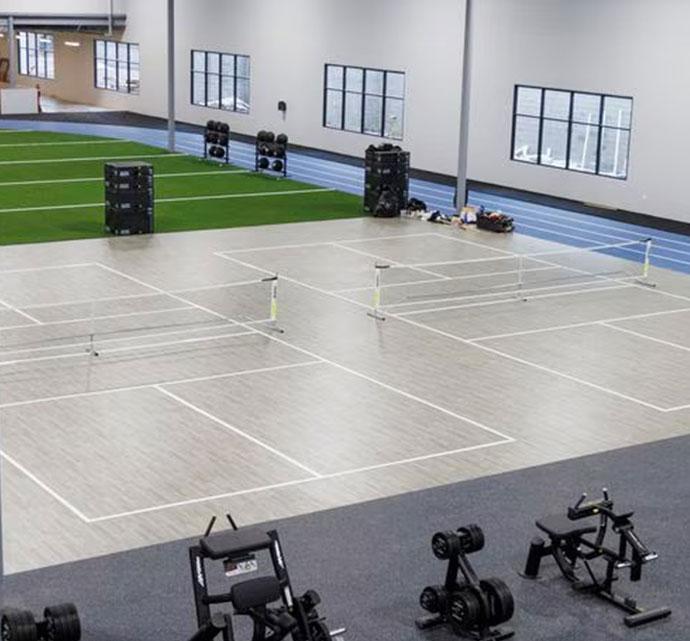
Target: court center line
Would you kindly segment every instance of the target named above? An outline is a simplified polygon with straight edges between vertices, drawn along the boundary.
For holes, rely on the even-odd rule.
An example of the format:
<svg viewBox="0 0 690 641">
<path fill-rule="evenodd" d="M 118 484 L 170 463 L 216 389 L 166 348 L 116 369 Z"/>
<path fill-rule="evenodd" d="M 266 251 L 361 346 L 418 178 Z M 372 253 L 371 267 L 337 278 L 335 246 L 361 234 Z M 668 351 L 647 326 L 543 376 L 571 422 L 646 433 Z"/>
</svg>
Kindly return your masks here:
<svg viewBox="0 0 690 641">
<path fill-rule="evenodd" d="M 8 274 L 32 272 L 63 269 L 78 268 L 93 266 L 95 263 L 74 263 L 76 264 L 53 265 L 38 267 L 19 268 L 6 270 L 0 270 L 0 275 Z"/>
<path fill-rule="evenodd" d="M 298 351 L 312 358 L 321 360 L 325 363 L 404 397 L 466 423 L 470 424 L 505 440 L 514 440 L 513 438 L 497 430 L 468 417 L 463 416 L 425 399 L 395 387 L 349 367 L 321 356 L 316 353 L 293 344 L 270 333 L 258 329 L 257 331 L 274 341 Z M 231 257 L 224 256 L 221 251 L 215 254 L 223 258 L 268 274 L 272 272 Z M 280 277 L 284 280 L 306 287 L 312 287 L 288 277 Z M 330 296 L 331 292 L 317 288 L 312 288 Z M 342 297 L 348 302 L 354 302 Z"/>
<path fill-rule="evenodd" d="M 136 385 L 73 393 L 4 403 L 0 405 L 0 410 L 37 404 L 56 402 L 65 400 L 125 392 L 151 388 L 158 384 L 166 387 L 183 384 L 199 382 L 271 372 L 294 368 L 303 367 L 323 363 L 319 361 L 313 360 L 289 364 L 249 369 L 226 373 L 182 379 L 176 379 Z"/>
<path fill-rule="evenodd" d="M 314 188 L 312 189 L 304 189 L 294 190 L 240 193 L 213 195 L 180 197 L 170 198 L 159 198 L 154 200 L 154 204 L 203 201 L 248 198 L 274 197 L 286 195 L 302 195 L 316 193 L 334 192 L 336 190 L 329 188 Z M 104 202 L 97 202 L 95 203 L 83 203 L 64 205 L 40 206 L 17 208 L 10 208 L 0 209 L 0 214 L 33 212 L 38 211 L 52 211 L 103 207 Z"/>
<path fill-rule="evenodd" d="M 596 324 L 605 327 L 643 339 L 660 344 L 683 351 L 687 351 L 690 352 L 690 347 L 684 345 L 658 338 L 638 332 L 602 321 Z"/>
<path fill-rule="evenodd" d="M 59 494 L 42 481 L 34 474 L 9 455 L 4 450 L 0 450 L 0 456 L 6 461 L 22 473 L 36 485 L 66 508 L 76 516 L 83 522 L 89 524 L 91 520 Z"/>
<path fill-rule="evenodd" d="M 0 299 L 0 304 L 6 308 L 6 309 L 18 314 L 21 316 L 26 318 L 34 323 L 34 326 L 43 324 L 42 321 L 27 313 Z"/>
<path fill-rule="evenodd" d="M 178 403 L 188 408 L 232 432 L 270 452 L 276 456 L 308 473 L 315 478 L 321 478 L 321 474 L 312 469 L 299 461 L 266 443 L 203 409 L 159 385 L 153 385 L 154 389 L 174 400 Z"/>
<path fill-rule="evenodd" d="M 235 497 L 249 495 L 322 481 L 335 479 L 397 466 L 445 457 L 457 454 L 485 449 L 515 442 L 511 440 L 501 440 L 479 445 L 426 455 L 333 473 L 305 479 L 289 481 L 243 490 L 164 504 L 157 506 L 113 514 L 89 519 L 90 524 L 100 523 L 133 516 L 189 506 L 219 500 L 223 500 Z"/>
<path fill-rule="evenodd" d="M 580 384 L 641 405 L 660 412 L 666 411 L 664 409 L 652 404 L 570 375 L 500 351 L 479 343 L 473 343 L 466 339 L 422 323 L 410 319 L 397 314 L 393 313 L 386 316 L 416 327 L 473 347 L 511 361 L 543 371 Z M 321 288 L 301 282 L 289 277 L 283 276 L 282 279 L 302 287 L 330 296 L 337 298 L 370 311 L 371 306 L 348 298 Z M 214 252 L 217 256 L 243 264 L 242 262 L 224 255 L 224 252 Z M 253 267 L 248 263 L 243 263 L 248 267 Z M 265 271 L 260 268 L 253 268 Z"/>
</svg>

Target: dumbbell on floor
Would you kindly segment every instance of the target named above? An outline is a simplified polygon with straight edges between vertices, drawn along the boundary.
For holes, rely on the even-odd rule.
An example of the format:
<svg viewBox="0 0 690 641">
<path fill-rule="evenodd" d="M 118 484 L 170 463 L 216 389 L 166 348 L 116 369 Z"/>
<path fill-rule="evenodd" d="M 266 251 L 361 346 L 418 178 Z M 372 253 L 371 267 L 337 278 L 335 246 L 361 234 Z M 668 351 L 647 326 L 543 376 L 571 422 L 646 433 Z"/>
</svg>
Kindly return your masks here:
<svg viewBox="0 0 690 641">
<path fill-rule="evenodd" d="M 0 621 L 0 640 L 5 641 L 81 641 L 81 624 L 76 606 L 70 603 L 45 608 L 42 620 L 37 622 L 34 616 L 30 611 L 15 609 L 8 609 L 2 610 Z"/>
</svg>

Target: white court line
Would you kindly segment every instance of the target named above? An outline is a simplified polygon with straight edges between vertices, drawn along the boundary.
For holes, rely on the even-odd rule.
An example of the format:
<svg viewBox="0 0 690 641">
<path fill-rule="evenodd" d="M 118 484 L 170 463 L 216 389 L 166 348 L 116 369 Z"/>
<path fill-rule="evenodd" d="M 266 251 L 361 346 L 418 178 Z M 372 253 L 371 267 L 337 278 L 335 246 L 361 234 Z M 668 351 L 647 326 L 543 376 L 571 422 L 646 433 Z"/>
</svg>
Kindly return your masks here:
<svg viewBox="0 0 690 641">
<path fill-rule="evenodd" d="M 353 239 L 343 239 L 332 241 L 321 241 L 305 243 L 288 244 L 247 248 L 241 248 L 223 251 L 222 254 L 249 253 L 253 252 L 268 251 L 290 249 L 297 249 L 331 245 L 336 244 L 343 244 L 369 242 L 383 240 L 389 240 L 433 236 L 437 234 L 429 232 L 424 233 L 402 234 L 377 237 Z"/>
<path fill-rule="evenodd" d="M 205 337 L 191 338 L 172 341 L 159 342 L 108 349 L 98 349 L 98 341 L 96 344 L 96 350 L 100 356 L 131 351 L 143 351 L 147 349 L 195 343 L 208 342 L 229 338 L 240 337 L 248 335 L 263 334 L 257 331 L 250 330 L 246 332 L 240 332 L 229 334 L 224 334 Z M 6 361 L 0 361 L 0 367 L 11 365 L 78 358 L 93 358 L 94 356 L 90 350 L 84 352 L 17 359 Z M 135 336 L 128 340 L 135 340 Z M 147 338 L 145 335 L 140 338 Z"/>
<path fill-rule="evenodd" d="M 75 515 L 83 522 L 88 524 L 91 521 L 80 511 L 26 468 L 10 456 L 4 451 L 0 450 L 0 456 L 17 469 L 44 491 Z"/>
<path fill-rule="evenodd" d="M 126 328 L 118 330 L 105 331 L 101 334 L 95 333 L 95 338 L 94 342 L 99 345 L 115 342 L 129 341 L 141 339 L 156 338 L 162 336 L 167 336 L 185 333 L 193 333 L 222 328 L 226 328 L 230 325 L 226 322 L 210 325 L 175 330 L 173 331 L 159 332 L 148 334 L 124 336 L 116 338 L 98 338 L 99 335 L 106 335 L 110 333 L 120 332 L 145 331 L 141 328 Z M 92 341 L 82 341 L 78 342 L 66 343 L 52 345 L 28 348 L 6 349 L 0 346 L 0 358 L 8 354 L 19 354 L 52 351 L 75 347 L 88 347 L 94 344 Z M 68 336 L 66 337 L 59 337 L 46 340 L 61 340 L 73 337 Z M 194 308 L 186 307 L 174 308 L 178 310 L 189 310 Z M 89 333 L 85 333 L 81 336 L 87 336 Z"/>
<path fill-rule="evenodd" d="M 314 189 L 308 189 L 277 191 L 255 192 L 187 197 L 159 198 L 154 200 L 154 204 L 168 203 L 201 201 L 267 197 L 315 193 L 334 192 L 334 189 L 326 188 L 318 188 Z M 12 208 L 0 209 L 0 214 L 13 213 L 19 213 L 39 211 L 53 211 L 101 207 L 105 204 L 102 202 L 86 203 L 64 205 L 42 206 L 38 206 L 19 208 Z"/>
<path fill-rule="evenodd" d="M 276 371 L 318 364 L 322 364 L 321 361 L 313 360 L 290 364 L 249 369 L 226 373 L 182 379 L 175 379 L 153 383 L 147 383 L 136 385 L 111 388 L 44 397 L 20 401 L 13 401 L 0 404 L 0 409 L 28 406 L 38 404 L 56 402 L 65 400 L 125 392 L 151 388 L 158 384 L 166 387 L 183 384 L 207 381 Z"/>
<path fill-rule="evenodd" d="M 90 157 L 68 158 L 45 159 L 35 160 L 26 160 L 0 161 L 0 165 L 36 164 L 47 164 L 72 162 L 95 161 L 133 160 L 137 159 L 160 158 L 177 158 L 188 155 L 183 153 L 161 153 L 159 154 L 133 155 L 123 156 L 108 156 Z"/>
<path fill-rule="evenodd" d="M 159 385 L 155 385 L 154 389 L 174 400 L 178 403 L 188 408 L 232 432 L 270 452 L 280 458 L 308 473 L 315 478 L 321 478 L 320 474 L 292 457 L 282 452 L 234 426 L 199 407 Z"/>
<path fill-rule="evenodd" d="M 572 296 L 576 295 L 602 291 L 609 291 L 630 288 L 634 286 L 631 284 L 620 284 L 604 287 L 591 287 L 579 290 L 571 290 L 554 292 L 546 294 L 539 294 L 525 298 L 521 297 L 517 298 L 513 296 L 509 298 L 499 300 L 481 301 L 459 305 L 452 305 L 440 307 L 434 307 L 406 312 L 406 311 L 390 313 L 400 318 L 427 313 L 456 310 L 477 307 L 487 307 L 495 305 L 510 304 L 518 304 L 535 300 L 565 296 Z M 599 283 L 603 281 L 591 281 L 594 283 Z M 386 310 L 389 308 L 384 306 L 382 309 Z M 503 292 L 507 296 L 510 292 Z"/>
<path fill-rule="evenodd" d="M 428 460 L 489 448 L 514 442 L 513 438 L 509 440 L 501 440 L 479 445 L 426 455 L 334 473 L 298 480 L 288 481 L 249 489 L 163 504 L 157 506 L 113 514 L 89 519 L 90 524 L 104 522 L 138 515 L 194 505 L 219 500 L 248 495 L 321 481 L 336 479 L 362 473 Z"/>
<path fill-rule="evenodd" d="M 6 270 L 0 270 L 0 276 L 6 274 L 21 273 L 63 269 L 87 267 L 95 265 L 92 263 L 75 263 L 77 264 L 53 265 L 40 267 L 18 268 Z"/>
<path fill-rule="evenodd" d="M 416 402 L 466 423 L 470 424 L 505 440 L 515 440 L 511 437 L 472 419 L 456 413 L 434 403 L 381 381 L 361 372 L 321 356 L 315 353 L 290 343 L 270 333 L 256 330 L 272 340 L 332 366 Z M 225 255 L 221 251 L 214 254 L 225 259 L 255 270 L 271 274 L 272 272 L 264 269 Z M 282 277 L 282 279 L 330 295 L 334 295 L 325 290 L 307 285 L 289 277 Z M 354 302 L 342 297 L 338 297 L 349 302 Z"/>
<path fill-rule="evenodd" d="M 673 342 L 658 338 L 642 333 L 608 323 L 609 322 L 602 321 L 597 324 L 617 331 L 635 336 L 640 338 L 684 351 L 690 352 L 690 347 Z"/>
<path fill-rule="evenodd" d="M 386 261 L 386 263 L 395 266 L 405 267 L 405 265 L 389 258 L 348 247 L 345 245 L 334 242 L 328 244 L 331 246 L 354 253 L 382 261 Z M 450 278 L 446 275 L 431 271 L 423 268 L 411 267 L 411 271 L 415 271 L 429 275 L 438 277 L 439 280 L 446 280 Z"/>
<path fill-rule="evenodd" d="M 393 313 L 387 316 L 423 330 L 431 332 L 495 355 L 560 377 L 580 384 L 661 412 L 667 411 L 650 403 L 623 394 L 610 389 L 570 375 L 500 351 L 478 343 L 474 343 L 461 337 Z M 370 305 L 353 300 L 339 294 L 310 285 L 283 275 L 282 279 L 325 295 L 337 298 L 365 309 L 370 310 Z M 227 256 L 222 252 L 216 252 L 214 255 L 252 267 L 252 265 Z M 256 270 L 264 271 L 254 266 Z"/>
<path fill-rule="evenodd" d="M 381 285 L 381 290 L 386 289 L 407 286 L 427 284 L 445 282 L 443 281 L 470 280 L 480 278 L 486 278 L 496 276 L 502 276 L 521 273 L 516 270 L 510 270 L 512 271 L 495 272 L 465 275 L 463 276 L 448 276 L 445 278 L 438 278 L 413 281 L 408 281 Z M 361 287 L 333 290 L 332 291 L 338 293 L 348 293 L 372 290 L 376 288 L 372 286 Z M 560 268 L 557 266 L 548 266 L 533 268 L 523 270 L 522 273 L 527 273 L 554 270 Z"/>
<path fill-rule="evenodd" d="M 18 181 L 0 182 L 0 188 L 4 187 L 25 186 L 38 185 L 94 182 L 103 183 L 103 176 L 97 177 L 64 179 L 44 180 Z M 164 174 L 155 174 L 155 179 L 201 176 L 217 176 L 232 175 L 252 173 L 251 170 L 238 169 L 236 170 L 221 170 L 194 172 L 180 172 Z"/>
<path fill-rule="evenodd" d="M 16 143 L 0 143 L 0 148 L 22 147 L 20 148 L 31 147 L 66 146 L 87 145 L 103 145 L 108 144 L 112 145 L 117 144 L 135 144 L 139 145 L 142 143 L 130 140 L 114 139 L 102 140 L 98 140 L 78 141 L 69 140 L 65 141 L 36 142 Z"/>
<path fill-rule="evenodd" d="M 267 284 L 267 281 L 259 279 L 252 280 L 230 282 L 205 286 L 190 288 L 170 290 L 170 293 L 177 294 L 201 291 L 206 291 L 216 289 L 220 289 L 232 287 L 237 287 L 253 285 Z"/>
<path fill-rule="evenodd" d="M 2 300 L 0 300 L 0 305 L 4 306 L 6 309 L 18 314 L 21 316 L 26 318 L 31 321 L 36 325 L 41 325 L 43 324 L 40 320 Z"/>
<path fill-rule="evenodd" d="M 470 342 L 478 342 L 540 333 L 545 332 L 564 330 L 575 328 L 588 326 L 600 323 L 612 323 L 622 321 L 633 320 L 665 315 L 684 312 L 690 312 L 690 307 L 684 308 L 645 313 L 627 316 L 617 317 L 600 320 L 590 321 L 561 325 L 499 334 L 483 336 L 466 340 Z"/>
</svg>

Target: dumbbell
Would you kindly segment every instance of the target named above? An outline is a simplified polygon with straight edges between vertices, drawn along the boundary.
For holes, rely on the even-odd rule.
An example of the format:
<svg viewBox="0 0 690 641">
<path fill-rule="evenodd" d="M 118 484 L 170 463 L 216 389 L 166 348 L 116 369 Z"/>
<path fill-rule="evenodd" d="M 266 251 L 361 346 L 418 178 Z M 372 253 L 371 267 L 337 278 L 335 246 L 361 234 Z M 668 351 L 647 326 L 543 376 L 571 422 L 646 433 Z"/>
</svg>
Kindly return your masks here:
<svg viewBox="0 0 690 641">
<path fill-rule="evenodd" d="M 260 169 L 264 170 L 269 168 L 270 164 L 268 158 L 263 157 L 259 159 L 258 165 Z"/>
<path fill-rule="evenodd" d="M 209 154 L 213 157 L 216 158 L 221 159 L 225 157 L 225 149 L 222 147 L 213 145 L 209 150 Z"/>
<path fill-rule="evenodd" d="M 218 138 L 219 136 L 216 132 L 212 131 L 208 131 L 205 136 L 205 141 L 209 144 L 215 144 L 218 142 Z"/>
<path fill-rule="evenodd" d="M 2 610 L 0 621 L 0 640 L 9 641 L 81 641 L 81 624 L 76 606 L 72 602 L 45 608 L 43 615 L 43 620 L 37 622 L 33 614 L 29 611 L 14 609 L 8 609 Z"/>
<path fill-rule="evenodd" d="M 426 586 L 422 592 L 419 599 L 420 605 L 423 609 L 433 614 L 437 614 L 445 611 L 448 603 L 448 592 L 444 586 Z"/>
<path fill-rule="evenodd" d="M 228 124 L 226 123 L 218 122 L 217 125 L 217 130 L 222 134 L 226 134 L 226 135 L 230 133 L 230 128 Z"/>
<path fill-rule="evenodd" d="M 229 142 L 229 135 L 226 133 L 220 133 L 222 134 L 217 134 L 216 143 L 217 144 L 223 146 L 227 146 Z"/>
<path fill-rule="evenodd" d="M 273 171 L 278 172 L 282 172 L 283 170 L 284 165 L 282 160 L 274 160 L 272 166 Z"/>
<path fill-rule="evenodd" d="M 282 146 L 286 146 L 288 142 L 288 136 L 285 134 L 280 134 L 275 139 L 276 143 Z"/>
<path fill-rule="evenodd" d="M 269 143 L 273 143 L 275 140 L 275 135 L 272 131 L 267 131 L 266 133 L 265 131 L 264 141 Z"/>
<path fill-rule="evenodd" d="M 461 553 L 469 554 L 481 550 L 484 546 L 485 539 L 481 527 L 475 524 L 471 524 L 460 528 L 456 532 L 448 531 L 435 533 L 432 538 L 432 550 L 435 556 L 441 560 L 447 560 Z"/>
</svg>

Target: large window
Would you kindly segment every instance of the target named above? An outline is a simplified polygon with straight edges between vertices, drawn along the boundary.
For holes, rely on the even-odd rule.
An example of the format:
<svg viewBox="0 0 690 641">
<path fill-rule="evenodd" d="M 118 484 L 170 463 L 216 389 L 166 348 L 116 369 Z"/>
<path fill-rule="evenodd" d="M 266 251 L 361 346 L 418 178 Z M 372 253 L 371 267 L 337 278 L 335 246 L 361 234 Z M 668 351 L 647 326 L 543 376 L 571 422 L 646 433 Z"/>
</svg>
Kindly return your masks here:
<svg viewBox="0 0 690 641">
<path fill-rule="evenodd" d="M 192 50 L 192 104 L 212 108 L 245 113 L 249 113 L 250 107 L 250 60 L 248 56 L 204 51 Z"/>
<path fill-rule="evenodd" d="M 19 31 L 18 36 L 19 74 L 24 75 L 48 79 L 55 79 L 54 43 L 54 39 L 52 35 L 43 33 L 27 32 Z"/>
<path fill-rule="evenodd" d="M 620 179 L 627 179 L 632 115 L 632 98 L 590 93 L 521 86 L 515 86 L 514 102 L 512 160 L 554 167 Z"/>
<path fill-rule="evenodd" d="M 325 85 L 323 125 L 327 127 L 399 140 L 403 138 L 404 118 L 405 74 L 400 72 L 327 64 L 325 68 Z"/>
<path fill-rule="evenodd" d="M 95 84 L 96 88 L 127 93 L 138 94 L 140 86 L 140 68 L 139 45 L 131 43 L 101 40 L 95 40 Z"/>
</svg>

